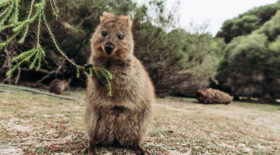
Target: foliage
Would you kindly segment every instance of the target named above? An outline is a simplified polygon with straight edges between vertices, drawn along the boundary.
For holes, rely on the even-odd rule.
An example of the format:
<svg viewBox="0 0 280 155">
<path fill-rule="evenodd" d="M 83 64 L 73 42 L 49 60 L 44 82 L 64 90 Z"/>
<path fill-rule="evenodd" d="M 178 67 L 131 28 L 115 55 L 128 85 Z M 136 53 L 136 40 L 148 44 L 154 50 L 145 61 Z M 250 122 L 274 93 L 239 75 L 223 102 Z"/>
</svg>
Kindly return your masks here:
<svg viewBox="0 0 280 155">
<path fill-rule="evenodd" d="M 224 42 L 220 39 L 215 39 L 208 34 L 203 33 L 191 34 L 181 29 L 176 28 L 177 21 L 176 6 L 170 10 L 167 10 L 165 0 L 150 0 L 147 4 L 139 5 L 131 0 L 124 1 L 120 0 L 108 0 L 104 1 L 98 0 L 63 0 L 56 1 L 56 5 L 59 9 L 59 18 L 51 14 L 58 12 L 54 12 L 50 4 L 45 8 L 45 12 L 49 27 L 42 26 L 40 38 L 40 43 L 45 52 L 45 56 L 42 60 L 41 68 L 37 72 L 33 72 L 24 68 L 30 69 L 25 63 L 21 65 L 23 72 L 16 72 L 24 76 L 19 81 L 36 81 L 45 83 L 49 83 L 54 77 L 63 78 L 71 78 L 76 71 L 71 64 L 71 61 L 80 64 L 85 64 L 90 53 L 89 44 L 89 40 L 95 28 L 99 22 L 99 16 L 105 11 L 117 14 L 123 14 L 130 15 L 133 22 L 133 31 L 135 43 L 135 54 L 141 60 L 148 71 L 155 85 L 158 94 L 163 96 L 168 95 L 179 95 L 190 96 L 198 89 L 209 85 L 209 79 L 213 78 L 216 74 L 217 67 L 223 56 Z M 34 36 L 37 25 L 30 25 L 31 31 L 26 37 L 28 41 L 24 45 L 14 44 L 7 47 L 9 51 L 27 51 L 34 47 L 30 42 L 34 40 Z M 82 73 L 80 79 L 72 79 L 72 85 L 80 86 L 85 83 L 85 78 Z M 26 13 L 29 4 L 27 0 L 21 0 L 23 6 L 21 11 Z M 65 57 L 69 57 L 70 63 L 65 63 Z M 55 38 L 55 45 L 48 37 Z M 13 47 L 19 48 L 19 50 L 14 50 Z M 76 73 L 80 75 L 79 68 Z M 56 44 L 61 45 L 58 49 Z M 16 52 L 16 56 L 21 53 Z M 51 26 L 52 31 L 48 30 Z M 90 71 L 88 73 L 96 73 Z"/>
<path fill-rule="evenodd" d="M 272 15 L 273 17 L 277 11 L 280 10 L 280 2 L 276 2 L 278 3 L 263 6 L 256 8 L 252 9 L 245 13 L 240 15 L 234 19 L 228 20 L 223 24 L 222 29 L 218 32 L 217 37 L 225 38 L 224 39 L 227 44 L 228 43 L 234 38 L 238 36 L 244 35 L 248 35 L 249 34 L 255 30 L 259 29 L 264 23 L 271 19 Z"/>
<path fill-rule="evenodd" d="M 1 50 L 6 46 L 22 32 L 23 32 L 22 38 L 19 41 L 20 44 L 24 43 L 27 34 L 29 29 L 30 24 L 34 22 L 36 18 L 39 18 L 38 21 L 37 43 L 36 48 L 26 51 L 17 56 L 18 57 L 13 58 L 13 61 L 18 61 L 19 59 L 19 62 L 7 72 L 7 75 L 9 75 L 17 69 L 21 64 L 25 62 L 29 62 L 32 57 L 33 57 L 32 63 L 31 63 L 29 68 L 32 69 L 37 61 L 37 70 L 39 70 L 41 64 L 41 60 L 45 53 L 39 42 L 40 33 L 41 21 L 42 15 L 44 15 L 43 10 L 45 5 L 45 1 L 42 1 L 34 5 L 34 0 L 31 3 L 31 5 L 29 13 L 27 19 L 20 22 L 18 18 L 19 14 L 19 5 L 20 5 L 18 0 L 7 0 L 1 3 L 0 6 L 1 7 L 5 8 L 5 10 L 2 14 L 3 16 L 1 19 L 1 24 L 0 22 L 1 29 L 0 31 L 10 28 L 14 33 L 11 37 L 6 39 L 6 41 L 0 43 L 0 50 Z M 32 15 L 33 9 L 33 4 L 35 8 L 35 13 L 33 14 Z M 52 0 L 51 3 L 53 2 Z"/>
<path fill-rule="evenodd" d="M 29 50 L 23 52 L 16 57 L 13 58 L 12 61 L 17 63 L 5 74 L 8 76 L 12 74 L 19 66 L 26 62 L 31 62 L 29 66 L 30 70 L 34 68 L 35 64 L 37 64 L 36 70 L 38 71 L 41 66 L 42 57 L 44 57 L 45 53 L 44 48 L 40 45 L 41 22 L 42 18 L 50 36 L 56 48 L 61 55 L 71 64 L 76 67 L 77 72 L 77 76 L 79 79 L 80 70 L 84 70 L 89 71 L 91 77 L 93 71 L 101 74 L 105 77 L 108 87 L 108 95 L 111 96 L 111 88 L 110 81 L 112 77 L 111 73 L 105 69 L 91 66 L 87 68 L 83 66 L 77 65 L 73 60 L 69 59 L 59 46 L 51 29 L 48 23 L 45 15 L 45 11 L 46 1 L 44 0 L 37 2 L 34 0 L 31 1 L 28 17 L 25 20 L 19 21 L 19 13 L 20 13 L 19 9 L 21 5 L 19 0 L 5 0 L 0 3 L 0 7 L 4 10 L 1 14 L 0 19 L 0 25 L 1 27 L 0 32 L 10 28 L 14 33 L 12 36 L 7 38 L 6 41 L 0 43 L 0 50 L 3 50 L 4 47 L 8 46 L 10 42 L 14 39 L 22 32 L 22 36 L 18 43 L 23 44 L 27 35 L 30 25 L 37 19 L 38 19 L 36 39 L 36 47 Z M 48 0 L 51 7 L 53 14 L 58 18 L 59 11 L 56 4 L 54 0 Z M 35 10 L 32 8 L 35 7 Z"/>
<path fill-rule="evenodd" d="M 168 33 L 166 33 L 157 29 L 151 30 L 147 28 L 143 28 L 147 31 L 142 32 L 139 36 L 143 37 L 143 39 L 157 38 L 156 40 L 151 39 L 151 41 L 142 41 L 138 48 L 139 48 L 137 55 L 143 62 L 148 69 L 156 87 L 157 92 L 162 96 L 168 95 L 172 95 L 193 96 L 197 89 L 209 86 L 209 80 L 215 76 L 219 64 L 223 57 L 223 50 L 224 44 L 222 40 L 213 38 L 208 34 L 199 35 L 197 34 L 191 34 L 181 29 L 176 29 Z"/>
<path fill-rule="evenodd" d="M 256 31 L 256 33 L 263 34 L 264 34 L 268 37 L 268 41 L 272 42 L 273 41 L 280 35 L 280 17 L 279 19 L 280 15 L 280 10 L 279 10 L 273 19 L 265 23 L 261 28 Z"/>
<path fill-rule="evenodd" d="M 279 95 L 280 77 L 280 43 L 280 21 L 280 11 L 278 11 L 275 16 L 265 23 L 264 25 L 247 36 L 242 36 L 234 38 L 227 46 L 225 50 L 226 52 L 226 56 L 225 61 L 221 64 L 219 72 L 218 79 L 220 80 L 222 89 L 226 90 L 230 92 L 236 96 L 245 96 L 262 98 L 266 100 L 272 100 L 280 97 Z"/>
</svg>

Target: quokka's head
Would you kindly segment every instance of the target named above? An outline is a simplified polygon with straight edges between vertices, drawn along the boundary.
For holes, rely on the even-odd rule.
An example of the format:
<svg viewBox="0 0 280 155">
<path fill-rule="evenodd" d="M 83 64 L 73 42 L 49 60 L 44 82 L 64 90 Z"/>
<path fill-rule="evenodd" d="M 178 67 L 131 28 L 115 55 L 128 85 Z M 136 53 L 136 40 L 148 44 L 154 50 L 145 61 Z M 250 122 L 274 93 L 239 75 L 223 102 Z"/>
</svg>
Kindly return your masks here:
<svg viewBox="0 0 280 155">
<path fill-rule="evenodd" d="M 102 16 L 100 18 L 100 23 L 96 29 L 91 39 L 91 46 L 93 54 L 99 56 L 120 59 L 124 59 L 130 55 L 132 55 L 134 46 L 133 41 L 133 36 L 131 30 L 132 23 L 129 17 L 130 16 L 117 16 L 110 13 L 104 12 Z"/>
</svg>

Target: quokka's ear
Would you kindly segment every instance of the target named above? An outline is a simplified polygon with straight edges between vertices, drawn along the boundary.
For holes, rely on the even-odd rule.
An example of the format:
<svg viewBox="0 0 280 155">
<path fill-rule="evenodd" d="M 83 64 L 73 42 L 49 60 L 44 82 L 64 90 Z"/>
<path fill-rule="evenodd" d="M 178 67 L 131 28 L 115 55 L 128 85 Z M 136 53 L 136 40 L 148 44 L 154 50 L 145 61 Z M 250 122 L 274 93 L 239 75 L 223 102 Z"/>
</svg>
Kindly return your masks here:
<svg viewBox="0 0 280 155">
<path fill-rule="evenodd" d="M 119 20 L 123 21 L 121 22 L 128 26 L 129 29 L 131 29 L 132 25 L 132 20 L 131 22 L 130 16 L 119 16 Z"/>
<path fill-rule="evenodd" d="M 114 14 L 109 13 L 107 12 L 103 12 L 103 14 L 100 18 L 100 21 L 101 23 L 114 18 Z"/>
</svg>

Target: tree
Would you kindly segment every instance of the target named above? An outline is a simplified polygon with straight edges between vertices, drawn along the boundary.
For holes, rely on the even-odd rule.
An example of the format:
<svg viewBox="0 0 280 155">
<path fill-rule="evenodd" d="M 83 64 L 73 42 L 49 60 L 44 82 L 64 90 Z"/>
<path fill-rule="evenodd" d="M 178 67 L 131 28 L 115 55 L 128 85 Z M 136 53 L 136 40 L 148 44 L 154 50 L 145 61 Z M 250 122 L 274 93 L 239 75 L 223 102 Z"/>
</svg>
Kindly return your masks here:
<svg viewBox="0 0 280 155">
<path fill-rule="evenodd" d="M 220 39 L 215 39 L 208 34 L 191 34 L 181 29 L 176 28 L 177 17 L 176 12 L 176 6 L 170 10 L 166 10 L 166 5 L 164 0 L 150 0 L 148 4 L 142 5 L 137 5 L 134 1 L 130 0 L 125 1 L 119 0 L 108 0 L 104 1 L 100 0 L 63 0 L 59 1 L 55 1 L 60 15 L 58 19 L 52 15 L 53 11 L 51 6 L 48 2 L 45 10 L 46 18 L 58 44 L 70 60 L 80 65 L 85 64 L 90 53 L 89 39 L 95 28 L 99 22 L 99 16 L 105 11 L 117 14 L 125 14 L 130 15 L 133 21 L 133 29 L 135 44 L 135 54 L 141 60 L 148 71 L 155 85 L 158 94 L 163 96 L 168 95 L 178 95 L 191 96 L 196 89 L 209 86 L 209 79 L 214 77 L 219 63 L 223 56 L 224 42 Z M 76 71 L 73 65 L 60 56 L 60 53 L 50 39 L 48 27 L 41 27 L 40 43 L 46 54 L 42 61 L 41 67 L 37 72 L 29 70 L 28 64 L 23 63 L 16 72 L 18 76 L 11 76 L 11 82 L 16 82 L 17 77 L 21 77 L 19 82 L 26 82 L 35 81 L 46 84 L 56 77 L 67 79 L 73 77 Z M 5 49 L 10 57 L 14 57 L 22 52 L 33 48 L 32 40 L 36 40 L 37 24 L 31 25 L 29 33 L 27 34 L 25 44 L 17 44 L 18 37 Z M 72 79 L 72 85 L 77 86 L 85 85 L 85 77 L 82 73 L 79 79 Z M 29 4 L 27 0 L 21 0 L 23 12 L 28 12 L 28 8 Z M 7 66 L 8 62 L 7 55 L 0 54 L 3 58 L 2 63 L 0 60 L 0 65 Z M 4 31 L 0 39 L 4 40 L 10 35 L 10 31 Z M 0 80 L 4 80 L 7 68 L 0 71 Z M 147 8 L 152 8 L 153 12 L 149 12 Z"/>
<path fill-rule="evenodd" d="M 262 25 L 273 17 L 280 8 L 280 2 L 278 1 L 277 3 L 263 6 L 247 11 L 249 12 L 244 13 L 233 19 L 225 21 L 223 25 L 221 30 L 218 32 L 217 37 L 224 38 L 225 42 L 228 43 L 234 38 L 240 36 L 249 34 L 255 30 L 259 29 Z"/>
<path fill-rule="evenodd" d="M 41 29 L 43 20 L 45 26 L 50 37 L 53 42 L 56 49 L 62 57 L 66 60 L 72 65 L 76 68 L 77 77 L 79 78 L 80 74 L 80 70 L 88 71 L 90 76 L 93 76 L 93 72 L 95 73 L 95 77 L 99 79 L 100 75 L 105 77 L 108 87 L 108 95 L 111 95 L 111 89 L 110 80 L 113 78 L 110 72 L 104 68 L 100 68 L 94 64 L 86 67 L 84 66 L 78 65 L 66 55 L 64 51 L 60 47 L 48 23 L 45 13 L 47 2 L 51 7 L 52 13 L 58 18 L 59 11 L 54 0 L 50 0 L 48 1 L 42 0 L 38 2 L 32 0 L 30 6 L 28 15 L 26 19 L 20 20 L 19 16 L 21 5 L 22 5 L 19 0 L 4 0 L 0 2 L 0 8 L 4 10 L 1 14 L 0 26 L 1 26 L 0 32 L 6 30 L 12 30 L 12 35 L 7 37 L 4 41 L 0 43 L 0 50 L 6 47 L 17 37 L 22 33 L 21 38 L 17 41 L 20 45 L 24 43 L 31 25 L 36 20 L 38 20 L 36 34 L 36 45 L 32 48 L 22 52 L 15 57 L 13 57 L 12 60 L 15 64 L 5 75 L 9 76 L 14 72 L 24 63 L 29 63 L 29 69 L 32 70 L 36 65 L 36 71 L 40 71 L 42 60 L 42 58 L 46 56 L 45 51 L 40 42 Z M 5 53 L 8 55 L 8 52 Z M 11 59 L 9 56 L 8 59 Z M 11 65 L 11 62 L 8 63 Z"/>
<path fill-rule="evenodd" d="M 147 67 L 156 87 L 157 93 L 161 95 L 161 96 L 170 95 L 193 96 L 198 89 L 208 87 L 210 82 L 210 79 L 215 77 L 218 65 L 223 58 L 223 54 L 224 42 L 220 39 L 214 39 L 208 34 L 191 34 L 182 29 L 175 29 L 168 33 L 157 28 L 153 29 L 154 30 L 145 31 L 145 33 L 140 35 L 143 39 L 156 38 L 156 39 L 145 42 L 142 44 L 137 45 L 140 50 L 138 51 L 137 56 L 140 57 L 146 67 Z"/>
<path fill-rule="evenodd" d="M 225 61 L 220 65 L 219 73 L 217 77 L 221 83 L 222 89 L 228 91 L 235 96 L 243 96 L 263 98 L 265 100 L 272 101 L 280 97 L 279 91 L 280 91 L 280 47 L 279 41 L 280 31 L 280 11 L 278 11 L 275 16 L 265 23 L 264 25 L 247 36 L 242 36 L 234 38 L 227 46 L 225 50 L 226 54 Z"/>
</svg>

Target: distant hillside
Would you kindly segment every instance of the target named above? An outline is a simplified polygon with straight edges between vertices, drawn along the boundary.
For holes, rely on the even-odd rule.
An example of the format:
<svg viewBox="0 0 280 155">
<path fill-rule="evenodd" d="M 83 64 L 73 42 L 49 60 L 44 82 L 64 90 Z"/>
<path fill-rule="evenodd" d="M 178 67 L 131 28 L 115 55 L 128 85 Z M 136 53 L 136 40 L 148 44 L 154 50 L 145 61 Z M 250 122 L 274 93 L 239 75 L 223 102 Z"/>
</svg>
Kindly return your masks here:
<svg viewBox="0 0 280 155">
<path fill-rule="evenodd" d="M 280 8 L 280 0 L 276 3 L 259 7 L 252 9 L 245 13 L 240 15 L 236 18 L 225 21 L 223 25 L 221 30 L 218 32 L 217 37 L 224 38 L 225 42 L 228 43 L 234 38 L 238 36 L 244 35 L 248 35 L 249 34 L 255 30 L 259 29 L 262 25 L 273 17 Z"/>
</svg>

